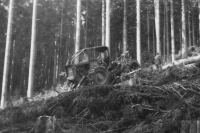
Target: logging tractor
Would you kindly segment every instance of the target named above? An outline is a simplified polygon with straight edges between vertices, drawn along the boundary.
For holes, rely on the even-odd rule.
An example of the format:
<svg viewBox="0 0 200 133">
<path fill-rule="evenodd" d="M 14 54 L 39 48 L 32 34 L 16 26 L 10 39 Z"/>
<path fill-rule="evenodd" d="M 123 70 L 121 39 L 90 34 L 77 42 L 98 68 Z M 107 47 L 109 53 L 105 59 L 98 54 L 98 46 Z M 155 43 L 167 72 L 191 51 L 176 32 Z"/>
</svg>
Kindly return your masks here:
<svg viewBox="0 0 200 133">
<path fill-rule="evenodd" d="M 108 47 L 104 46 L 97 46 L 99 47 L 95 47 L 85 48 L 79 51 L 72 56 L 70 60 L 68 60 L 65 67 L 66 71 L 67 81 L 68 86 L 69 86 L 73 89 L 77 88 L 84 85 L 108 85 L 116 83 L 118 80 L 116 79 L 122 79 L 121 75 L 126 75 L 121 73 L 128 73 L 135 69 L 139 68 L 139 64 L 135 61 L 129 59 L 126 57 L 130 57 L 128 52 L 126 52 L 116 60 L 110 63 L 110 60 Z"/>
</svg>

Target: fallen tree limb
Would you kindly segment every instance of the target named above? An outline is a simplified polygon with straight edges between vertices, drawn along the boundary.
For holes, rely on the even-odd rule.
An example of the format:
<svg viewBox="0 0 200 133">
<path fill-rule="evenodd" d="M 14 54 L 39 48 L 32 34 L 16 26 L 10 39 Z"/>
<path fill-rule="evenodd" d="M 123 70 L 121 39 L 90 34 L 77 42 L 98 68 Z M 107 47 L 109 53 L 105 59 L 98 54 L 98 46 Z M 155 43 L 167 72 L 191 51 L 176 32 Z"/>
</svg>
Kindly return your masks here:
<svg viewBox="0 0 200 133">
<path fill-rule="evenodd" d="M 194 57 L 190 57 L 183 59 L 182 59 L 175 61 L 172 63 L 162 66 L 163 71 L 164 70 L 168 68 L 169 67 L 176 65 L 182 65 L 187 66 L 187 65 L 191 66 L 188 64 L 193 64 L 199 61 L 200 61 L 200 56 L 192 56 Z"/>
</svg>

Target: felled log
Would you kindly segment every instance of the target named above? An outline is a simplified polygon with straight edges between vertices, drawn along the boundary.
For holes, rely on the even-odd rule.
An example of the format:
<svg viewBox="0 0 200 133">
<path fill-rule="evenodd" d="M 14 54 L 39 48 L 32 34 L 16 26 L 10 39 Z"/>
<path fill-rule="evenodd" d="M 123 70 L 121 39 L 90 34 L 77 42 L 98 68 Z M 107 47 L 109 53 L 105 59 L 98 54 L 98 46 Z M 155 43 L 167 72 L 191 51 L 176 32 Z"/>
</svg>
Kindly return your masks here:
<svg viewBox="0 0 200 133">
<path fill-rule="evenodd" d="M 181 59 L 173 62 L 174 63 L 168 64 L 162 67 L 162 69 L 167 69 L 167 68 L 172 66 L 175 65 L 186 65 L 198 62 L 199 60 L 200 62 L 200 56 L 196 56 L 192 57 L 189 57 L 185 59 Z"/>
<path fill-rule="evenodd" d="M 184 64 L 185 65 L 189 64 L 194 63 L 200 60 L 200 56 L 195 56 L 193 57 L 189 57 L 185 59 L 182 59 L 175 61 L 174 62 L 175 65 Z"/>
</svg>

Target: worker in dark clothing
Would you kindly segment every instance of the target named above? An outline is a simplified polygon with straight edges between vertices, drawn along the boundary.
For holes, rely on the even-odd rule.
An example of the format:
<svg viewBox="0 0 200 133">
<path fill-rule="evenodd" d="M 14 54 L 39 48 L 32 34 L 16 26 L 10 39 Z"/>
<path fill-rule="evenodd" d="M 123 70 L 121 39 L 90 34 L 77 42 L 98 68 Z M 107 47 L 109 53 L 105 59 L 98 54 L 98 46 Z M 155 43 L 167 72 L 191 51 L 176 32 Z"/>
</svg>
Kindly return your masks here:
<svg viewBox="0 0 200 133">
<path fill-rule="evenodd" d="M 156 67 L 156 70 L 161 70 L 162 69 L 161 64 L 161 57 L 159 53 L 157 53 L 154 59 Z"/>
</svg>

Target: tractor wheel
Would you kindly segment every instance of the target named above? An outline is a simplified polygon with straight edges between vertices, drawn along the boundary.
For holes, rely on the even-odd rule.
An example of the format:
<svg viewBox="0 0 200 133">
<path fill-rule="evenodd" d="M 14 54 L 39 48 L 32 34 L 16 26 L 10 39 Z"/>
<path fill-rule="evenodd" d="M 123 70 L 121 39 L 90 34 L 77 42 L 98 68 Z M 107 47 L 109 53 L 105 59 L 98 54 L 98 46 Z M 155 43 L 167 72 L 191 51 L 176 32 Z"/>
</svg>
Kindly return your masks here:
<svg viewBox="0 0 200 133">
<path fill-rule="evenodd" d="M 99 67 L 95 68 L 93 75 L 93 80 L 94 84 L 100 85 L 104 85 L 108 83 L 109 77 L 109 75 L 106 69 L 102 67 Z"/>
</svg>

